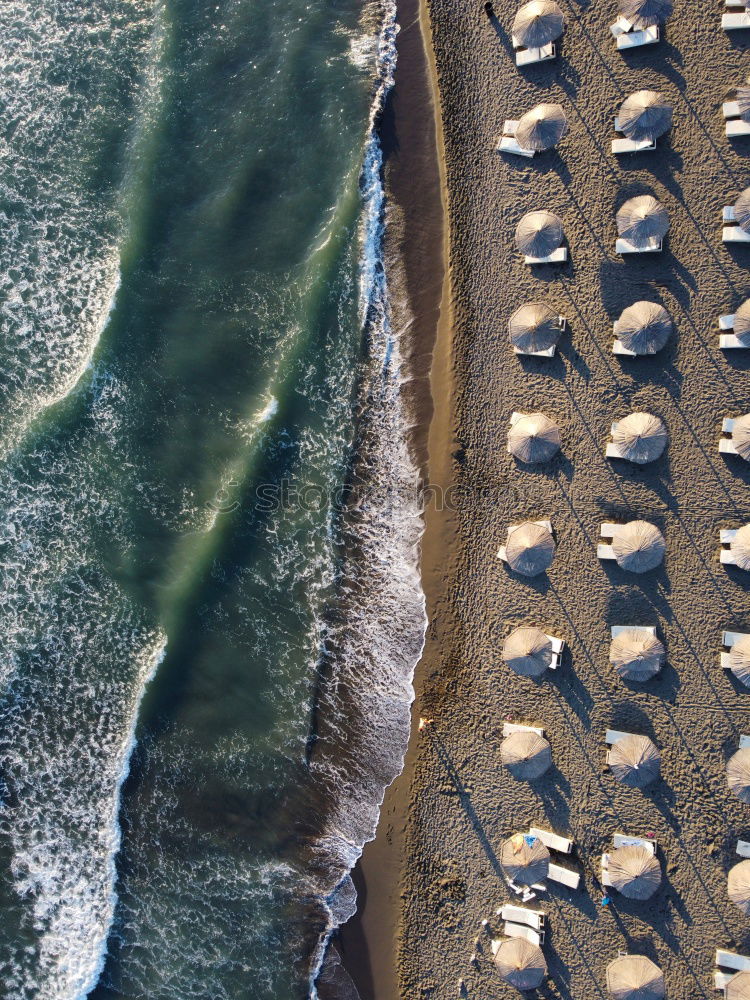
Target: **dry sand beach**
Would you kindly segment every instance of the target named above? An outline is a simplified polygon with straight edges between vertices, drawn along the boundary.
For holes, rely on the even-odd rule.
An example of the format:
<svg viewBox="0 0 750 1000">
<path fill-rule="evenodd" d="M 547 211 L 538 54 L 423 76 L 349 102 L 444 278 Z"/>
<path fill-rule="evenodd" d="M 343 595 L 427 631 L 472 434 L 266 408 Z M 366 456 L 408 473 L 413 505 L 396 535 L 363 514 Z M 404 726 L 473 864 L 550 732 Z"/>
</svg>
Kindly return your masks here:
<svg viewBox="0 0 750 1000">
<path fill-rule="evenodd" d="M 719 664 L 720 630 L 750 628 L 750 576 L 719 564 L 718 531 L 750 521 L 748 464 L 718 454 L 721 418 L 750 410 L 746 352 L 719 352 L 717 316 L 734 310 L 750 291 L 750 249 L 726 249 L 721 242 L 721 211 L 750 181 L 750 142 L 725 138 L 720 103 L 750 69 L 744 45 L 720 29 L 721 4 L 678 0 L 659 44 L 621 56 L 609 32 L 616 4 L 562 1 L 567 23 L 556 62 L 519 71 L 514 64 L 509 31 L 516 4 L 497 0 L 492 24 L 475 0 L 428 0 L 438 76 L 448 195 L 450 294 L 451 399 L 439 406 L 430 441 L 431 472 L 450 457 L 455 514 L 429 511 L 424 560 L 431 624 L 417 683 L 417 713 L 436 720 L 414 743 L 408 765 L 398 958 L 401 998 L 456 998 L 461 977 L 468 997 L 487 999 L 515 994 L 497 978 L 486 944 L 477 964 L 469 964 L 480 922 L 510 897 L 497 860 L 504 837 L 535 824 L 572 837 L 583 886 L 575 892 L 552 884 L 539 902 L 548 913 L 546 997 L 606 996 L 605 966 L 623 950 L 649 955 L 663 968 L 669 997 L 712 997 L 715 947 L 750 951 L 750 923 L 725 895 L 736 839 L 750 834 L 750 810 L 726 788 L 725 763 L 750 725 L 746 693 Z M 616 832 L 656 836 L 665 882 L 649 903 L 630 902 L 618 894 L 603 908 L 598 860 Z M 610 153 L 613 118 L 626 95 L 641 88 L 659 89 L 674 106 L 674 127 L 653 152 L 617 159 Z M 659 526 L 668 541 L 664 566 L 640 577 L 596 559 L 600 522 L 644 517 Z M 561 103 L 571 127 L 558 149 L 526 162 L 494 151 L 505 118 L 516 118 L 542 100 Z M 611 354 L 613 319 L 638 298 L 664 303 L 677 331 L 666 348 L 652 358 L 622 360 Z M 627 197 L 653 192 L 669 210 L 671 228 L 662 254 L 616 257 L 614 212 Z M 622 682 L 607 660 L 611 624 L 655 625 L 667 648 L 667 664 L 658 678 L 640 686 Z M 511 312 L 530 298 L 547 301 L 569 320 L 555 359 L 518 359 L 508 347 L 506 327 Z M 605 729 L 645 732 L 662 748 L 662 779 L 643 791 L 619 785 L 605 767 Z M 644 468 L 603 458 L 611 422 L 643 409 L 665 420 L 671 440 L 663 459 Z M 553 522 L 558 551 L 548 574 L 532 579 L 517 576 L 495 557 L 509 524 L 543 517 Z M 504 636 L 519 624 L 538 625 L 569 644 L 560 669 L 537 682 L 512 674 L 500 661 Z M 514 228 L 525 211 L 548 208 L 562 217 L 571 261 L 563 267 L 526 268 L 514 247 Z M 532 785 L 515 781 L 499 761 L 504 720 L 543 725 L 552 746 L 554 768 Z M 509 417 L 513 411 L 541 410 L 561 425 L 563 451 L 549 465 L 525 467 L 510 459 L 505 448 Z"/>
</svg>

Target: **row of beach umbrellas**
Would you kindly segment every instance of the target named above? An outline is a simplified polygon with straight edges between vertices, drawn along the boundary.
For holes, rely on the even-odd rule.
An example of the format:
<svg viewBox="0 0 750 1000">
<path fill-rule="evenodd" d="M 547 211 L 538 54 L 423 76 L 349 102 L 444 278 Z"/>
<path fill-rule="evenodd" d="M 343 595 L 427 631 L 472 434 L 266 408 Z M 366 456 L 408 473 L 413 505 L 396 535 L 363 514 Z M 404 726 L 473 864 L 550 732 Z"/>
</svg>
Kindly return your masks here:
<svg viewBox="0 0 750 1000">
<path fill-rule="evenodd" d="M 664 453 L 668 440 L 667 428 L 661 418 L 645 412 L 635 412 L 618 421 L 612 435 L 614 443 L 618 446 L 621 457 L 637 464 L 646 464 L 656 460 Z M 543 413 L 535 412 L 520 417 L 512 426 L 508 434 L 508 449 L 517 460 L 526 464 L 536 464 L 550 461 L 561 447 L 561 435 L 557 424 Z M 742 418 L 747 426 L 748 448 L 750 450 L 750 413 Z"/>
<path fill-rule="evenodd" d="M 614 325 L 614 334 L 628 350 L 640 355 L 653 355 L 665 346 L 673 331 L 673 323 L 666 309 L 658 303 L 642 300 L 626 308 Z M 513 346 L 524 352 L 535 352 L 547 350 L 558 343 L 562 332 L 559 316 L 551 307 L 541 302 L 530 302 L 519 307 L 510 318 L 508 328 L 510 341 Z M 743 334 L 750 341 L 750 299 L 738 311 L 745 307 L 745 316 L 741 318 Z M 737 314 L 735 314 L 735 332 L 737 329 Z"/>
<path fill-rule="evenodd" d="M 526 48 L 540 48 L 558 39 L 563 33 L 565 20 L 563 12 L 555 0 L 532 0 L 520 8 L 515 17 L 512 29 L 514 37 Z M 665 20 L 671 15 L 673 8 L 673 0 L 620 0 L 619 7 L 620 13 L 629 20 L 635 29 L 647 28 Z"/>
</svg>

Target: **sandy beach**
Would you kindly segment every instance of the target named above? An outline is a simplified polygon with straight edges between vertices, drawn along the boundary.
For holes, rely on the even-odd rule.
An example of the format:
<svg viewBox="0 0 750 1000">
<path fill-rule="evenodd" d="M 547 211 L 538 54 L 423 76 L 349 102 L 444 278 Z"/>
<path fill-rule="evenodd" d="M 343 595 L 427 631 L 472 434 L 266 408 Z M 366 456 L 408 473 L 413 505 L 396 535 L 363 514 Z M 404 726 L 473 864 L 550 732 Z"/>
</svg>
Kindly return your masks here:
<svg viewBox="0 0 750 1000">
<path fill-rule="evenodd" d="M 616 5 L 563 2 L 567 25 L 556 62 L 519 71 L 514 64 L 509 32 L 516 4 L 499 0 L 491 23 L 477 2 L 428 0 L 439 84 L 448 194 L 450 285 L 450 369 L 439 378 L 453 389 L 434 417 L 430 441 L 430 472 L 449 462 L 453 512 L 428 511 L 423 560 L 431 619 L 425 655 L 418 671 L 416 714 L 434 718 L 434 725 L 415 740 L 408 764 L 398 954 L 400 997 L 456 998 L 463 978 L 466 996 L 488 998 L 514 994 L 497 978 L 485 945 L 476 965 L 469 962 L 481 921 L 509 898 L 497 858 L 504 837 L 535 824 L 575 839 L 572 865 L 583 875 L 577 892 L 551 883 L 540 904 L 548 913 L 546 997 L 606 996 L 605 967 L 621 950 L 650 955 L 664 971 L 668 996 L 711 997 L 715 947 L 750 949 L 749 922 L 725 895 L 736 840 L 750 832 L 750 811 L 726 789 L 725 766 L 750 722 L 745 692 L 719 664 L 720 630 L 750 628 L 749 576 L 720 565 L 718 532 L 750 521 L 747 464 L 718 454 L 721 418 L 750 410 L 746 352 L 719 352 L 717 316 L 733 311 L 747 295 L 750 252 L 721 244 L 721 211 L 748 184 L 747 144 L 726 139 L 720 104 L 748 70 L 744 45 L 720 29 L 720 6 L 680 0 L 659 44 L 623 57 L 608 31 Z M 599 858 L 617 832 L 655 838 L 665 881 L 648 904 L 617 895 L 603 908 Z M 609 150 L 614 115 L 625 96 L 643 87 L 661 91 L 674 107 L 674 127 L 654 151 L 616 160 Z M 649 519 L 666 535 L 667 554 L 662 568 L 639 577 L 596 558 L 601 521 Z M 562 103 L 571 129 L 557 150 L 526 161 L 494 152 L 504 119 L 518 117 L 542 100 Z M 622 360 L 612 354 L 612 324 L 623 308 L 644 297 L 664 304 L 675 322 L 675 337 L 653 358 Z M 628 196 L 651 192 L 668 208 L 671 224 L 663 253 L 624 259 L 615 254 L 615 211 Z M 667 665 L 646 685 L 625 684 L 607 661 L 612 624 L 654 625 L 667 648 Z M 529 299 L 543 299 L 567 318 L 569 327 L 555 359 L 518 359 L 507 344 L 509 314 Z M 645 732 L 662 748 L 662 779 L 643 791 L 619 785 L 605 767 L 605 729 Z M 531 580 L 513 575 L 495 556 L 510 523 L 545 517 L 553 522 L 558 551 L 549 573 Z M 664 419 L 671 437 L 664 459 L 644 467 L 604 459 L 611 423 L 639 409 Z M 538 682 L 515 676 L 500 661 L 504 635 L 520 624 L 538 625 L 568 643 L 560 669 Z M 512 243 L 516 222 L 526 211 L 548 207 L 562 217 L 571 260 L 563 267 L 526 268 Z M 543 726 L 553 749 L 553 769 L 532 785 L 518 782 L 501 766 L 499 748 L 506 719 Z M 542 410 L 562 427 L 563 450 L 549 465 L 525 467 L 510 459 L 505 448 L 509 417 L 513 411 Z"/>
</svg>

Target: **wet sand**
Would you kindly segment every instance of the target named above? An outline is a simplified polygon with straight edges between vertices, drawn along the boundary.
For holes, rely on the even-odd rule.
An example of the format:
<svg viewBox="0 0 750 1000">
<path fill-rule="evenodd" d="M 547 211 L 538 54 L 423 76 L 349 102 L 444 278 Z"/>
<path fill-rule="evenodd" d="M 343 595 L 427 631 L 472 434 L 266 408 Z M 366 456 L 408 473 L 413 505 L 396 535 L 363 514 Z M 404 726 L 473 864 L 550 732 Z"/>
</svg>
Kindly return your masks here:
<svg viewBox="0 0 750 1000">
<path fill-rule="evenodd" d="M 721 211 L 749 182 L 750 142 L 725 138 L 720 103 L 748 70 L 744 43 L 720 30 L 720 5 L 680 0 L 659 45 L 622 56 L 608 31 L 615 5 L 562 0 L 567 22 L 556 62 L 520 71 L 514 66 L 508 30 L 517 4 L 498 0 L 493 24 L 474 0 L 429 0 L 443 124 L 450 233 L 450 329 L 441 336 L 452 363 L 433 383 L 440 399 L 429 442 L 429 461 L 455 485 L 453 515 L 428 510 L 423 567 L 430 612 L 428 644 L 418 675 L 416 714 L 434 717 L 434 726 L 414 739 L 397 806 L 383 814 L 394 827 L 404 823 L 398 955 L 399 997 L 444 999 L 462 994 L 484 1000 L 514 995 L 496 976 L 485 947 L 476 966 L 469 963 L 481 919 L 509 898 L 497 860 L 503 838 L 533 823 L 572 837 L 583 886 L 576 892 L 551 884 L 541 903 L 548 914 L 546 997 L 606 996 L 605 967 L 621 950 L 648 954 L 663 968 L 670 997 L 712 997 L 715 947 L 750 953 L 750 922 L 725 896 L 737 838 L 749 839 L 750 808 L 728 793 L 725 763 L 750 725 L 749 696 L 719 665 L 720 632 L 726 628 L 750 631 L 749 575 L 719 565 L 718 531 L 750 521 L 749 466 L 717 453 L 721 418 L 750 411 L 748 352 L 719 352 L 717 316 L 733 311 L 750 291 L 750 249 L 726 249 L 721 242 Z M 598 860 L 616 832 L 656 837 L 665 882 L 648 904 L 617 896 L 603 908 Z M 616 160 L 609 151 L 613 118 L 627 94 L 646 87 L 662 91 L 674 106 L 674 127 L 654 151 Z M 650 574 L 635 576 L 596 558 L 600 522 L 638 517 L 654 521 L 668 540 L 665 564 Z M 493 151 L 502 125 L 544 99 L 562 103 L 571 128 L 558 150 L 526 162 Z M 641 298 L 662 302 L 675 320 L 676 335 L 664 350 L 651 359 L 621 360 L 612 354 L 612 324 L 624 307 Z M 671 228 L 662 253 L 623 259 L 614 254 L 615 210 L 628 196 L 653 192 L 670 212 Z M 622 683 L 608 663 L 609 629 L 612 624 L 656 625 L 669 659 L 659 678 L 641 686 Z M 506 321 L 517 306 L 535 297 L 553 304 L 570 322 L 555 360 L 518 359 L 507 346 Z M 606 728 L 646 732 L 663 750 L 662 779 L 643 792 L 617 784 L 604 766 Z M 641 408 L 664 418 L 671 438 L 664 460 L 643 468 L 603 458 L 611 422 Z M 499 659 L 505 634 L 518 624 L 537 624 L 568 642 L 561 668 L 538 683 L 510 674 Z M 495 556 L 511 522 L 551 517 L 559 549 L 547 575 L 529 580 L 510 573 Z M 544 726 L 553 751 L 554 768 L 532 786 L 517 782 L 501 767 L 499 751 L 505 719 Z M 571 261 L 561 268 L 525 268 L 512 243 L 521 214 L 546 207 L 562 216 Z M 540 409 L 560 423 L 563 452 L 546 467 L 522 467 L 504 450 L 510 413 Z"/>
</svg>

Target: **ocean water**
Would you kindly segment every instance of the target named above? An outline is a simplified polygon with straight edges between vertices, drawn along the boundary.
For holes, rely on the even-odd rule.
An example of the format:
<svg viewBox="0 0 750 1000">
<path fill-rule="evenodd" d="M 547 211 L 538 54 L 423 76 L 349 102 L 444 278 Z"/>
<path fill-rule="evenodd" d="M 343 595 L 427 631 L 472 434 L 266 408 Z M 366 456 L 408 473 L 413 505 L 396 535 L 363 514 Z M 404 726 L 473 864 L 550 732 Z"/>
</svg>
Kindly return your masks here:
<svg viewBox="0 0 750 1000">
<path fill-rule="evenodd" d="M 384 208 L 377 117 L 393 80 L 397 26 L 393 0 L 167 0 L 7 0 L 0 8 L 0 54 L 4 84 L 0 113 L 0 930 L 1 994 L 11 1000 L 312 998 L 330 932 L 356 906 L 349 872 L 374 829 L 384 787 L 400 768 L 408 734 L 412 672 L 424 639 L 424 603 L 415 566 L 421 526 L 404 403 L 402 345 L 391 327 L 388 283 L 381 254 Z"/>
</svg>

